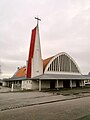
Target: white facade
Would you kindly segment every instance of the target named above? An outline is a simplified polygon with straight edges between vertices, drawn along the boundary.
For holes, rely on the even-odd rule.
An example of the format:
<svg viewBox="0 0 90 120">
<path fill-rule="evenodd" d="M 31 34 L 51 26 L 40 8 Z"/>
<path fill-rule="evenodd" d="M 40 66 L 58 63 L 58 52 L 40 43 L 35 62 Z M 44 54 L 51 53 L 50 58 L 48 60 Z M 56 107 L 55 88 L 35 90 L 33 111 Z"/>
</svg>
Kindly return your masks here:
<svg viewBox="0 0 90 120">
<path fill-rule="evenodd" d="M 59 74 L 57 73 L 61 74 L 63 73 L 64 74 L 81 74 L 80 70 L 77 64 L 72 57 L 67 54 L 68 53 L 62 52 L 58 54 L 53 57 L 47 65 L 44 72 L 46 74 L 52 74 L 50 73 L 56 74 L 54 73 Z"/>
<path fill-rule="evenodd" d="M 25 89 L 32 89 L 32 80 L 23 80 L 21 86 L 22 90 Z"/>
<path fill-rule="evenodd" d="M 40 40 L 39 33 L 39 29 L 37 25 L 36 30 L 36 35 L 34 48 L 34 52 L 32 60 L 32 65 L 31 78 L 39 75 L 43 74 L 43 64 L 41 52 Z"/>
<path fill-rule="evenodd" d="M 57 89 L 65 87 L 65 88 L 68 87 L 68 88 L 71 87 L 71 88 L 73 87 L 77 87 L 84 86 L 84 79 L 83 81 L 81 76 L 81 78 L 79 78 L 75 77 L 78 79 L 74 80 L 76 79 L 72 77 L 72 80 L 69 76 L 68 80 L 67 78 L 60 78 L 60 76 L 55 78 L 53 79 L 54 78 L 49 79 L 49 78 L 50 77 L 41 79 L 40 76 L 40 75 L 44 75 L 49 74 L 54 75 L 56 74 L 58 76 L 58 73 L 60 75 L 64 74 L 62 75 L 76 75 L 76 76 L 80 75 L 83 76 L 82 75 L 78 66 L 72 57 L 67 54 L 68 53 L 63 52 L 56 55 L 52 57 L 51 58 L 46 65 L 45 68 L 43 68 L 44 64 L 43 63 L 41 51 L 40 38 L 39 34 L 39 30 L 38 23 L 36 27 L 35 40 L 34 38 L 35 42 L 35 44 L 33 40 L 32 42 L 34 43 L 34 49 L 32 58 L 30 57 L 28 58 L 31 58 L 30 64 L 29 64 L 31 69 L 28 70 L 32 70 L 28 72 L 30 72 L 29 77 L 26 78 L 26 74 L 24 79 L 18 79 L 18 77 L 11 81 L 8 81 L 7 84 L 9 86 L 11 86 L 11 84 L 19 84 L 17 83 L 18 81 L 21 88 L 22 90 L 27 89 L 33 90 L 38 89 L 40 92 L 43 89 L 54 89 L 58 88 Z M 4 87 L 6 84 L 6 82 L 3 82 Z M 38 76 L 39 76 L 38 79 L 33 79 Z M 27 71 L 28 69 L 26 67 Z M 16 81 L 14 80 L 17 79 Z M 30 55 L 32 55 L 31 53 Z M 42 70 L 44 69 L 44 71 Z"/>
</svg>

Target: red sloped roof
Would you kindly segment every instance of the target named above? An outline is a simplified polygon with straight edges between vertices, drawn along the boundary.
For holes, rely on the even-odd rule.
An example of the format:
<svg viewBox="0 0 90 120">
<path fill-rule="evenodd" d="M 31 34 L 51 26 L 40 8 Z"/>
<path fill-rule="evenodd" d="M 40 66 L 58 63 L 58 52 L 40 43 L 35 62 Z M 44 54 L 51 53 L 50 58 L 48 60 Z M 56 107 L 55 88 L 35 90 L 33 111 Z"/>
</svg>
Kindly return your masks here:
<svg viewBox="0 0 90 120">
<path fill-rule="evenodd" d="M 51 57 L 50 57 L 46 59 L 43 60 L 43 73 L 45 69 L 50 60 L 54 57 L 53 56 Z"/>
<path fill-rule="evenodd" d="M 17 77 L 22 77 L 26 76 L 26 67 L 26 66 L 19 69 L 18 70 L 13 76 L 14 77 L 19 78 Z"/>
<path fill-rule="evenodd" d="M 23 67 L 18 69 L 17 72 L 12 76 L 16 78 L 21 77 L 25 77 L 27 73 L 26 70 L 26 66 Z M 53 56 L 51 57 L 50 57 L 46 59 L 43 60 L 43 73 L 47 65 L 54 56 Z"/>
</svg>

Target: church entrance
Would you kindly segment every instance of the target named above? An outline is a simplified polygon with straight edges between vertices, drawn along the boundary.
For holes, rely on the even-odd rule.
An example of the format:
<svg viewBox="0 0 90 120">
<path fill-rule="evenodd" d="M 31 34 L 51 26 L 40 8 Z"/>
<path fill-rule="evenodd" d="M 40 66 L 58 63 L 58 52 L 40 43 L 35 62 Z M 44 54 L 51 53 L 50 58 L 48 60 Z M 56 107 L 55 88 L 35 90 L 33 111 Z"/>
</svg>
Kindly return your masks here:
<svg viewBox="0 0 90 120">
<path fill-rule="evenodd" d="M 76 87 L 80 87 L 80 83 L 77 79 L 76 83 Z"/>
<path fill-rule="evenodd" d="M 70 80 L 63 80 L 63 87 L 66 88 L 70 88 Z"/>
<path fill-rule="evenodd" d="M 0 83 L 0 86 L 2 86 L 2 83 Z"/>
<path fill-rule="evenodd" d="M 53 81 L 50 81 L 50 89 L 55 89 L 55 80 L 51 80 Z"/>
</svg>

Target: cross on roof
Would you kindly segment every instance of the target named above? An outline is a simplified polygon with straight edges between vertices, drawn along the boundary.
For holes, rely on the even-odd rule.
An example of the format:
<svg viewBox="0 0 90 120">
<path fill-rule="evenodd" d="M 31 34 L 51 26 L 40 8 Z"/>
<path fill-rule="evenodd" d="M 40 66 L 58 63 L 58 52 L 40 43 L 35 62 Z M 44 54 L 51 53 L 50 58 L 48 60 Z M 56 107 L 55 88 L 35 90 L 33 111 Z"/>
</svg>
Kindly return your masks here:
<svg viewBox="0 0 90 120">
<path fill-rule="evenodd" d="M 37 17 L 34 18 L 37 20 L 37 26 L 40 20 L 41 22 L 41 19 Z"/>
</svg>

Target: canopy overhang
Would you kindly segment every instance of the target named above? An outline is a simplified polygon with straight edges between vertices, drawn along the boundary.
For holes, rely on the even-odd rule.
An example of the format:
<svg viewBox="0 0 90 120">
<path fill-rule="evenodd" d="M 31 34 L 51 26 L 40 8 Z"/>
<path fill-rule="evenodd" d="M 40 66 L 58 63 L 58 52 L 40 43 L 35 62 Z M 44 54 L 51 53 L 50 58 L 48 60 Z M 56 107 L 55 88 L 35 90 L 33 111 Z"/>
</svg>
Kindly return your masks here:
<svg viewBox="0 0 90 120">
<path fill-rule="evenodd" d="M 42 74 L 44 75 L 37 76 L 31 79 L 34 80 L 38 80 L 36 79 L 45 80 L 56 80 L 54 79 L 58 80 L 56 79 L 61 80 L 85 80 L 90 79 L 90 76 L 86 75 L 77 75 L 63 74 Z"/>
<path fill-rule="evenodd" d="M 71 74 L 73 75 L 69 74 L 44 74 L 31 78 L 22 77 L 18 78 L 15 78 L 3 79 L 4 82 L 14 81 L 18 81 L 29 80 L 90 80 L 90 76 L 88 75 L 77 75 Z"/>
</svg>

